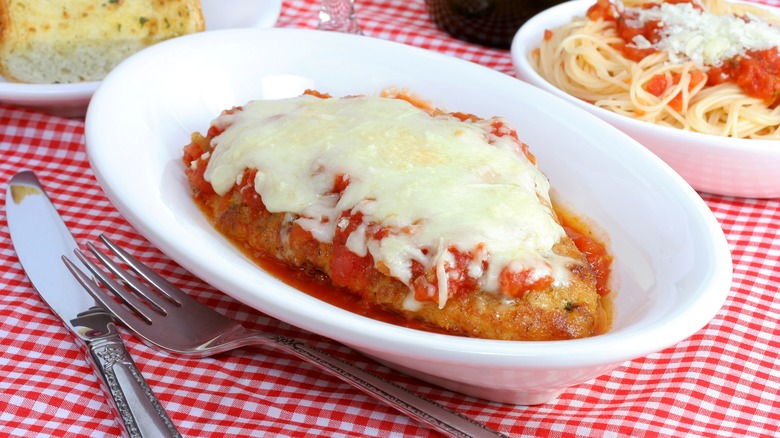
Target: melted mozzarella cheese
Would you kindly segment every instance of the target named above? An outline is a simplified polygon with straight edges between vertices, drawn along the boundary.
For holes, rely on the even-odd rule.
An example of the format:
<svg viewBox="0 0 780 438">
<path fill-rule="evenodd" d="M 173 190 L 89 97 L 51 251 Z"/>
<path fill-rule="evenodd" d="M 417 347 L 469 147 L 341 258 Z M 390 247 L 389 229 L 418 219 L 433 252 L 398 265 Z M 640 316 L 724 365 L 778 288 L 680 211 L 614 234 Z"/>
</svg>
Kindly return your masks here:
<svg viewBox="0 0 780 438">
<path fill-rule="evenodd" d="M 656 44 L 652 44 L 642 36 L 634 37 L 633 44 L 640 49 L 651 48 L 667 52 L 671 62 L 678 63 L 693 61 L 700 69 L 709 66 L 719 66 L 724 61 L 751 50 L 764 50 L 780 45 L 780 29 L 759 17 L 749 15 L 747 21 L 732 14 L 717 15 L 696 9 L 689 3 L 670 4 L 662 3 L 660 7 L 647 9 L 637 8 L 629 8 L 637 14 L 636 22 L 628 23 L 633 27 L 642 27 L 649 21 L 659 21 L 664 24 L 660 31 L 662 38 Z"/>
<path fill-rule="evenodd" d="M 255 188 L 269 211 L 296 214 L 295 221 L 321 242 L 331 242 L 334 236 L 343 213 L 362 213 L 363 223 L 348 236 L 346 248 L 360 256 L 370 253 L 376 264 L 407 285 L 411 285 L 413 260 L 438 271 L 438 304 L 443 307 L 447 296 L 445 266 L 454 261 L 447 248 L 468 252 L 479 248 L 480 257 L 488 257 L 488 268 L 483 270 L 480 260 L 468 269 L 484 290 L 499 292 L 498 273 L 512 262 L 523 261 L 523 266 L 541 270 L 538 275 L 548 274 L 553 263 L 557 282 L 566 281 L 566 261 L 552 253 L 552 248 L 565 234 L 551 212 L 548 180 L 522 152 L 517 139 L 492 134 L 494 119 L 468 123 L 451 116 L 432 116 L 403 100 L 374 97 L 327 99 L 303 96 L 289 99 L 252 101 L 232 114 L 222 115 L 212 123 L 224 131 L 212 140 L 216 145 L 204 176 L 219 195 L 228 192 L 246 169 L 257 169 Z M 392 231 L 378 240 L 367 232 L 368 224 L 378 224 Z M 332 191 L 338 175 L 348 175 L 349 184 L 339 196 Z"/>
</svg>

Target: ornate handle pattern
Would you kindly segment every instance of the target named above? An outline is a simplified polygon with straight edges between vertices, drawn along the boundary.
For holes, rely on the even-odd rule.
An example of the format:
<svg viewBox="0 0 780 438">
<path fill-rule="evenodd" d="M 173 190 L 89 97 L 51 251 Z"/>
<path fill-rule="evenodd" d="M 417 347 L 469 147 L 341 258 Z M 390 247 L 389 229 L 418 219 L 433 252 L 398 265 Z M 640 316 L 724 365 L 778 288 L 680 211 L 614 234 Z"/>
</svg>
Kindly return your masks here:
<svg viewBox="0 0 780 438">
<path fill-rule="evenodd" d="M 132 438 L 169 437 L 182 437 L 176 428 L 147 383 L 129 354 L 118 332 L 114 330 L 111 334 L 87 341 L 90 355 L 98 372 L 105 384 L 104 388 L 112 401 L 112 406 L 127 436 Z"/>
<path fill-rule="evenodd" d="M 425 423 L 446 436 L 460 438 L 470 438 L 505 437 L 507 436 L 459 413 L 452 411 L 433 401 L 420 396 L 396 384 L 389 382 L 326 353 L 309 346 L 297 340 L 278 335 L 254 332 L 259 343 L 273 345 L 299 357 L 314 365 L 329 371 L 346 382 L 363 391 L 386 402 L 391 406 L 409 416 Z"/>
</svg>

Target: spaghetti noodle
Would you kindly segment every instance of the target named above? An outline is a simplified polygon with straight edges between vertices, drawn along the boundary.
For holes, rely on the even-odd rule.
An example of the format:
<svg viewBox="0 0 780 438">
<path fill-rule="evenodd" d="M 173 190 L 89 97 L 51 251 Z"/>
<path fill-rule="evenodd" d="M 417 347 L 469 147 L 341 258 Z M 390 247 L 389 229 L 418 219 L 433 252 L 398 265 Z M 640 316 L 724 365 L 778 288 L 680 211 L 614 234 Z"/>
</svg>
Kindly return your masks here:
<svg viewBox="0 0 780 438">
<path fill-rule="evenodd" d="M 574 96 L 616 113 L 658 124 L 702 133 L 739 138 L 780 139 L 780 19 L 755 6 L 718 0 L 672 0 L 662 3 L 640 0 L 617 2 L 599 0 L 583 16 L 555 29 L 547 30 L 539 48 L 531 52 L 530 61 L 538 73 L 558 88 Z"/>
</svg>

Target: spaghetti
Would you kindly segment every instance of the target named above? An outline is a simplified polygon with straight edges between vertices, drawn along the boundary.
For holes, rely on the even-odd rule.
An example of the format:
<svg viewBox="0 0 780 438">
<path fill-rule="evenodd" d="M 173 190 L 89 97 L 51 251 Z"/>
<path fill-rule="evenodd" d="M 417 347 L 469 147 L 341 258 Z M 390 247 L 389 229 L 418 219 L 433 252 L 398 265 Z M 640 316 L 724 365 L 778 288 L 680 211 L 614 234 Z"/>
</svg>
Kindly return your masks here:
<svg viewBox="0 0 780 438">
<path fill-rule="evenodd" d="M 539 48 L 530 53 L 530 62 L 541 76 L 565 92 L 607 110 L 648 122 L 702 133 L 739 138 L 780 139 L 780 19 L 755 6 L 718 0 L 671 0 L 662 3 L 640 0 L 617 2 L 599 0 L 583 16 L 555 29 L 547 30 Z"/>
</svg>

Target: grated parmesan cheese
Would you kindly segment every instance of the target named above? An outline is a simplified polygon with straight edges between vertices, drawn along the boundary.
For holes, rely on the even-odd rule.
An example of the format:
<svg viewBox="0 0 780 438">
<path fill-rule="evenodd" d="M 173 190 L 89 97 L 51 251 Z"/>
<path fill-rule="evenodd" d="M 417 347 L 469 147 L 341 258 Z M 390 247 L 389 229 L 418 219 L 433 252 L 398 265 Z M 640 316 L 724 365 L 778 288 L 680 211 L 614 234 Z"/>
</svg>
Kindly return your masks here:
<svg viewBox="0 0 780 438">
<path fill-rule="evenodd" d="M 637 8 L 625 8 L 632 12 L 632 19 L 629 24 L 633 27 L 642 27 L 649 21 L 659 21 L 664 24 L 660 33 L 661 38 L 655 45 L 640 35 L 632 40 L 633 45 L 640 49 L 653 48 L 668 53 L 671 63 L 681 63 L 692 61 L 699 69 L 704 69 L 708 66 L 719 66 L 724 61 L 751 50 L 765 50 L 780 45 L 780 28 L 755 15 L 747 14 L 747 21 L 732 14 L 717 15 L 696 9 L 689 3 L 670 4 L 662 3 L 660 7 L 647 9 Z"/>
</svg>

